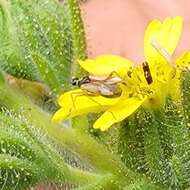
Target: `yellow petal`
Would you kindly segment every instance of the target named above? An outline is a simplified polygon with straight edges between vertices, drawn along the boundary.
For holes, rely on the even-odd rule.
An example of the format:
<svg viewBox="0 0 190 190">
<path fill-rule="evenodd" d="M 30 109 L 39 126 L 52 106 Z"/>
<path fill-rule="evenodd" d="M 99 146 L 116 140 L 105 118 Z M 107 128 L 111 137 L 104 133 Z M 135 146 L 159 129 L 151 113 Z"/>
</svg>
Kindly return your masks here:
<svg viewBox="0 0 190 190">
<path fill-rule="evenodd" d="M 93 96 L 87 95 L 84 91 L 80 89 L 75 89 L 77 90 L 72 90 L 61 95 L 59 99 L 58 98 L 58 103 L 62 108 L 55 113 L 52 119 L 54 121 L 58 122 L 64 119 L 73 117 L 79 115 L 91 112 L 100 112 L 105 110 L 116 103 L 117 103 L 120 98 L 121 97 L 112 98 L 108 98 L 101 96 Z"/>
<path fill-rule="evenodd" d="M 166 18 L 162 24 L 159 20 L 154 20 L 150 23 L 145 32 L 144 41 L 144 54 L 146 61 L 148 61 L 151 65 L 158 64 L 163 62 L 165 63 L 167 62 L 165 58 L 151 45 L 151 41 L 154 39 L 170 56 L 172 55 L 178 43 L 181 34 L 182 28 L 182 17 L 178 16 L 173 18 Z"/>
<path fill-rule="evenodd" d="M 127 99 L 123 101 L 118 102 L 117 104 L 109 109 L 97 120 L 93 126 L 95 129 L 99 129 L 102 131 L 104 131 L 110 127 L 115 123 L 117 123 L 123 120 L 129 116 L 140 107 L 143 102 L 144 102 L 146 98 L 142 99 L 136 98 L 137 97 L 134 97 Z"/>
<path fill-rule="evenodd" d="M 113 55 L 105 55 L 97 57 L 95 60 L 89 59 L 88 59 L 84 61 L 79 60 L 78 63 L 79 61 L 80 66 L 88 72 L 94 75 L 101 76 L 107 76 L 111 74 L 111 73 L 115 74 L 116 73 L 121 77 L 124 77 L 127 73 L 128 71 L 132 70 L 133 66 L 133 63 L 130 61 L 126 59 L 119 56 Z M 113 73 L 114 71 L 115 73 Z"/>
<path fill-rule="evenodd" d="M 62 121 L 63 120 L 69 116 L 69 109 L 61 108 L 59 110 L 55 112 L 52 118 L 52 121 L 57 123 L 58 122 Z"/>
<path fill-rule="evenodd" d="M 186 67 L 189 67 L 190 63 L 190 52 L 186 52 L 184 53 L 176 59 L 175 64 L 177 65 L 182 69 Z"/>
</svg>

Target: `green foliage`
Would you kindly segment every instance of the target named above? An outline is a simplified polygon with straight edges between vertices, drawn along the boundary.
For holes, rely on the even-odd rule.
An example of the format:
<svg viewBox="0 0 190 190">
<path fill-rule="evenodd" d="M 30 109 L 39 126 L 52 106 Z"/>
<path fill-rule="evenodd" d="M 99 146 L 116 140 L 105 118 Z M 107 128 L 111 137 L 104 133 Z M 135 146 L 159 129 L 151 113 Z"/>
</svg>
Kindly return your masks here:
<svg viewBox="0 0 190 190">
<path fill-rule="evenodd" d="M 135 113 L 121 129 L 120 134 L 119 151 L 125 164 L 132 169 L 133 169 L 150 177 L 153 182 L 163 184 L 168 189 L 186 189 L 190 186 L 189 182 L 190 178 L 189 172 L 190 168 L 190 144 L 189 121 L 190 95 L 189 91 L 190 87 L 190 71 L 183 71 L 181 75 L 181 101 L 175 102 L 168 98 L 163 109 L 159 110 L 155 110 L 152 112 L 141 109 Z M 143 187 L 139 189 L 144 189 Z"/>
<path fill-rule="evenodd" d="M 115 180 L 113 176 L 109 175 L 108 175 L 104 177 L 94 183 L 93 183 L 89 185 L 78 188 L 77 190 L 104 190 L 106 185 L 107 189 L 112 190 L 118 189 L 118 190 L 122 188 L 118 187 L 118 186 L 116 178 Z"/>
<path fill-rule="evenodd" d="M 32 1 L 22 0 L 9 0 L 11 1 L 0 0 L 0 25 L 1 23 L 0 32 L 0 65 L 2 69 L 15 76 L 35 80 L 42 80 L 49 85 L 53 87 L 48 80 L 49 74 L 50 71 L 56 73 L 54 77 L 56 84 L 55 90 L 68 86 L 71 73 L 72 62 L 76 62 L 76 59 L 84 59 L 86 56 L 86 49 L 83 26 L 80 17 L 80 11 L 76 1 L 68 0 L 64 5 L 54 0 L 36 0 Z M 42 60 L 46 60 L 41 68 L 39 68 L 40 63 L 38 63 L 39 59 L 32 60 L 31 54 L 37 54 Z"/>
<path fill-rule="evenodd" d="M 49 63 L 37 55 L 33 54 L 32 57 L 33 61 L 35 62 L 40 73 L 42 78 L 46 83 L 53 91 L 58 91 L 61 87 L 58 80 L 57 79 L 57 78 Z"/>
<path fill-rule="evenodd" d="M 32 129 L 32 126 L 28 125 L 23 119 L 15 116 L 10 113 L 3 111 L 0 116 L 0 132 L 1 130 L 0 139 L 0 172 L 1 170 L 0 184 L 1 188 L 10 190 L 11 189 L 22 189 L 25 187 L 36 184 L 41 181 L 52 180 L 56 182 L 64 181 L 65 179 L 64 175 L 65 175 L 67 169 L 65 165 L 62 159 L 62 173 L 56 168 L 60 167 L 59 165 L 53 157 L 57 154 L 53 149 L 46 145 L 47 140 L 43 137 L 43 141 L 39 141 L 39 140 Z"/>
</svg>

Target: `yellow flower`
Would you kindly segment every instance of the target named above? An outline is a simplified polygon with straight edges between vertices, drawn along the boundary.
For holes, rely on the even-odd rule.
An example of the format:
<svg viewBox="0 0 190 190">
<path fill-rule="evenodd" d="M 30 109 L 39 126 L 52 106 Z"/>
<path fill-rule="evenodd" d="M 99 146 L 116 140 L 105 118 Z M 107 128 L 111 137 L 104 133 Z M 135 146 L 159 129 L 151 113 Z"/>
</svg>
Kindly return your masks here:
<svg viewBox="0 0 190 190">
<path fill-rule="evenodd" d="M 152 82 L 148 84 L 142 64 L 136 67 L 134 65 L 131 61 L 119 56 L 111 55 L 105 55 L 97 57 L 95 60 L 89 59 L 83 61 L 79 61 L 80 66 L 87 71 L 87 72 L 96 76 L 110 76 L 111 73 L 122 78 L 125 82 L 125 84 L 118 84 L 122 92 L 119 97 L 107 97 L 101 96 L 101 94 L 92 96 L 88 94 L 81 89 L 72 90 L 61 95 L 57 101 L 62 108 L 55 113 L 53 117 L 53 121 L 58 121 L 79 115 L 91 112 L 100 112 L 105 111 L 96 121 L 93 126 L 95 128 L 103 131 L 107 129 L 115 123 L 120 122 L 133 113 L 141 106 L 152 108 L 156 108 L 161 107 L 164 103 L 166 96 L 170 95 L 175 99 L 179 98 L 179 79 L 181 68 L 187 67 L 187 63 L 190 58 L 190 53 L 187 52 L 181 56 L 174 62 L 172 60 L 172 55 L 176 47 L 179 40 L 182 28 L 182 18 L 178 16 L 173 18 L 166 18 L 162 23 L 158 20 L 153 20 L 149 25 L 145 33 L 144 40 L 144 53 L 145 59 L 150 68 L 150 74 L 152 78 Z"/>
</svg>

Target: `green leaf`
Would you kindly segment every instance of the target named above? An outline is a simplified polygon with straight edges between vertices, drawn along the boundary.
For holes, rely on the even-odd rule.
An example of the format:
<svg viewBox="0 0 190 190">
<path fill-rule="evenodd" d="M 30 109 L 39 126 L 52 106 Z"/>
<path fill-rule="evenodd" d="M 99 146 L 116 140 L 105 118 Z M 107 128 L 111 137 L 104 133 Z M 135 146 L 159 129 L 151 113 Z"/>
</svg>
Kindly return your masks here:
<svg viewBox="0 0 190 190">
<path fill-rule="evenodd" d="M 190 143 L 189 132 L 187 127 L 187 123 L 186 123 L 184 111 L 182 106 L 181 103 L 176 103 L 172 101 L 169 99 L 166 104 L 165 112 L 164 113 L 165 117 L 163 125 L 168 128 L 169 131 L 171 135 L 172 141 L 171 147 L 172 147 L 173 154 L 171 158 L 170 159 L 170 171 L 168 176 L 170 179 L 170 186 L 173 188 L 178 188 L 182 187 L 185 188 L 189 186 L 189 181 L 190 177 L 189 173 L 190 165 L 189 161 L 190 159 Z"/>
<path fill-rule="evenodd" d="M 56 75 L 57 81 L 56 86 L 60 84 L 66 88 L 69 84 L 72 71 L 72 66 L 76 59 L 86 58 L 86 49 L 83 25 L 82 21 L 80 17 L 80 12 L 77 1 L 69 1 L 66 3 L 62 3 L 52 0 L 31 1 L 23 0 L 10 0 L 12 1 L 0 0 L 0 22 L 3 26 L 0 30 L 0 66 L 8 72 L 16 76 L 36 80 L 42 80 L 49 85 L 53 86 L 52 82 L 49 80 L 54 81 Z M 36 53 L 39 57 L 44 59 L 49 64 L 48 68 L 51 68 L 51 73 L 49 77 L 53 77 L 52 79 L 42 76 L 44 75 L 36 64 L 33 63 L 31 55 Z"/>
<path fill-rule="evenodd" d="M 147 181 L 142 179 L 141 181 L 137 181 L 129 186 L 125 187 L 124 190 L 161 190 L 168 189 L 163 187 L 164 186 L 158 186 L 153 183 L 147 183 Z"/>
<path fill-rule="evenodd" d="M 33 54 L 35 55 L 32 55 L 32 58 L 33 60 L 36 64 L 43 80 L 44 81 L 46 82 L 53 92 L 59 92 L 61 88 L 61 84 L 59 84 L 59 81 L 58 81 L 54 72 L 51 67 L 51 65 L 37 55 Z"/>
<path fill-rule="evenodd" d="M 24 189 L 29 187 L 46 181 L 55 183 L 60 184 L 68 184 L 83 185 L 93 183 L 97 180 L 101 179 L 101 176 L 92 173 L 77 169 L 67 165 L 62 158 L 51 144 L 46 136 L 28 123 L 26 118 L 19 116 L 7 111 L 3 111 L 0 115 L 0 175 L 1 173 L 0 182 L 0 186 L 7 190 L 14 189 Z"/>
<path fill-rule="evenodd" d="M 165 183 L 167 176 L 167 160 L 165 157 L 161 142 L 161 138 L 159 132 L 159 124 L 156 120 L 156 118 L 155 114 L 147 111 L 145 111 L 144 114 L 144 119 L 142 123 L 143 126 L 145 130 L 144 140 L 145 156 L 146 161 L 149 169 L 148 170 L 149 175 L 153 177 L 155 181 L 155 182 L 164 183 Z"/>
<path fill-rule="evenodd" d="M 119 151 L 122 155 L 122 159 L 128 167 L 133 168 L 137 171 L 144 173 L 144 175 L 152 177 L 152 182 L 157 184 L 161 184 L 165 186 L 169 189 L 184 189 L 189 187 L 189 183 L 190 175 L 189 176 L 190 164 L 189 162 L 190 158 L 190 136 L 188 127 L 188 123 L 186 115 L 189 110 L 187 112 L 187 107 L 189 103 L 184 104 L 183 101 L 189 99 L 189 91 L 187 91 L 188 87 L 190 83 L 186 83 L 186 85 L 182 85 L 182 91 L 185 91 L 182 96 L 183 100 L 182 102 L 175 102 L 170 99 L 172 98 L 167 98 L 165 104 L 164 108 L 150 111 L 150 110 L 141 109 L 126 121 L 120 131 L 120 142 Z M 185 78 L 188 79 L 186 77 L 190 78 L 188 73 Z M 143 184 L 142 189 L 147 188 Z M 188 96 L 185 98 L 184 96 Z M 137 185 L 138 188 L 138 182 Z"/>
<path fill-rule="evenodd" d="M 62 166 L 56 162 L 55 155 L 57 154 L 54 150 L 43 143 L 49 143 L 45 138 L 41 138 L 41 141 L 39 141 L 39 134 L 33 132 L 31 125 L 29 129 L 28 124 L 23 121 L 10 113 L 3 112 L 0 116 L 0 171 L 3 172 L 3 176 L 0 180 L 1 186 L 3 183 L 6 189 L 12 189 L 16 185 L 15 189 L 22 189 L 46 180 L 58 182 L 64 182 L 66 179 L 68 171 L 66 164 L 64 167 L 64 162 L 62 159 Z M 59 171 L 59 167 L 61 167 L 63 171 Z"/>
<path fill-rule="evenodd" d="M 67 6 L 70 17 L 70 25 L 72 33 L 73 43 L 73 48 L 75 56 L 75 59 L 79 59 L 83 60 L 87 58 L 86 44 L 85 35 L 83 24 L 80 13 L 80 10 L 78 5 L 77 0 L 68 0 L 67 2 Z M 80 68 L 76 61 L 72 68 L 74 73 L 77 75 L 80 75 L 85 72 L 84 71 L 81 73 L 82 70 Z"/>
<path fill-rule="evenodd" d="M 38 173 L 39 171 L 36 165 L 31 164 L 31 162 L 25 161 L 27 160 L 17 158 L 9 155 L 7 154 L 0 154 L 0 169 L 1 173 L 0 184 L 1 188 L 8 190 L 13 189 L 21 189 L 29 187 L 31 185 L 35 184 L 39 181 L 41 180 L 40 176 Z"/>
<path fill-rule="evenodd" d="M 140 110 L 124 122 L 122 123 L 122 127 L 120 128 L 119 143 L 119 147 L 118 147 L 120 155 L 122 160 L 127 166 L 128 167 L 134 170 L 139 172 L 143 172 L 147 171 L 146 164 L 144 149 L 144 127 L 141 123 L 142 113 L 142 111 Z"/>
<path fill-rule="evenodd" d="M 185 113 L 188 127 L 190 127 L 190 71 L 186 70 L 188 71 L 183 71 L 181 75 L 181 93 L 182 103 Z"/>
<path fill-rule="evenodd" d="M 15 25 L 9 10 L 10 8 L 10 4 L 8 1 L 4 1 L 0 0 L 0 21 L 1 25 L 0 30 L 0 68 L 4 70 L 15 76 L 34 79 L 35 78 L 31 65 L 27 64 L 25 64 L 24 55 L 22 55 L 20 49 L 17 38 L 17 33 L 15 30 Z"/>
</svg>

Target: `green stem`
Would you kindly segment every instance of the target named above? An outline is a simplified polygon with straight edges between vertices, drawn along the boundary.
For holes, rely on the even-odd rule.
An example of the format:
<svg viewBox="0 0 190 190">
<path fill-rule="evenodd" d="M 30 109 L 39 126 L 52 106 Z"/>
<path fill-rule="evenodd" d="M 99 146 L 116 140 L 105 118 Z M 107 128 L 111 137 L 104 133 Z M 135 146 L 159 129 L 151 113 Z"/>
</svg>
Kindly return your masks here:
<svg viewBox="0 0 190 190">
<path fill-rule="evenodd" d="M 121 188 L 117 182 L 117 178 L 116 180 L 115 177 L 111 175 L 107 175 L 105 176 L 104 176 L 99 180 L 89 185 L 78 188 L 77 190 L 116 190 L 114 189 L 120 190 Z"/>
<path fill-rule="evenodd" d="M 70 175 L 68 174 L 70 181 L 71 182 L 74 184 L 77 184 L 82 185 L 94 183 L 95 181 L 99 181 L 103 176 L 98 174 L 96 174 L 82 170 L 72 167 L 69 165 L 67 165 L 70 173 Z"/>
</svg>

